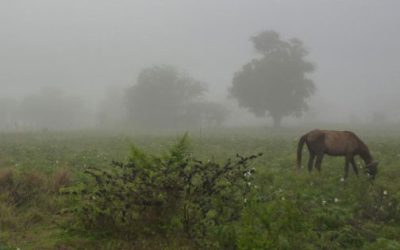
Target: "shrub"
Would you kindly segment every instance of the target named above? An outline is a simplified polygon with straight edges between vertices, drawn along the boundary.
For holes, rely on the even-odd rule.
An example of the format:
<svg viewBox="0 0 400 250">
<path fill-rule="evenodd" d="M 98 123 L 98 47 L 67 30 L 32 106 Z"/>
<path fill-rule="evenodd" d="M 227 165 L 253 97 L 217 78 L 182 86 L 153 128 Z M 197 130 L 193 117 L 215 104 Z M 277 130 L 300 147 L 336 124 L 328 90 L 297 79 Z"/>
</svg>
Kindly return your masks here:
<svg viewBox="0 0 400 250">
<path fill-rule="evenodd" d="M 399 223 L 400 219 L 399 206 L 400 208 L 399 198 L 392 194 L 392 192 L 388 191 L 382 186 L 378 184 L 368 186 L 360 196 L 358 206 L 358 215 L 361 219 L 366 220 L 364 219 L 371 220 L 377 222 L 384 222 L 388 223 L 392 222 Z"/>
<path fill-rule="evenodd" d="M 52 183 L 52 188 L 54 192 L 58 192 L 62 187 L 65 187 L 71 184 L 72 183 L 71 176 L 70 172 L 68 170 L 64 169 L 60 169 L 53 174 Z"/>
<path fill-rule="evenodd" d="M 0 190 L 4 190 L 8 189 L 13 185 L 14 181 L 14 173 L 12 170 L 8 169 L 4 169 L 0 170 Z"/>
<path fill-rule="evenodd" d="M 383 249 L 388 250 L 393 250 L 400 249 L 400 243 L 399 241 L 384 239 L 386 238 L 379 238 L 378 240 L 371 244 L 369 244 L 364 248 L 367 250 Z"/>
<path fill-rule="evenodd" d="M 173 146 L 163 156 L 157 156 L 146 153 L 133 146 L 127 163 L 113 162 L 111 169 L 90 168 L 85 171 L 91 176 L 93 181 L 65 189 L 66 193 L 71 194 L 77 201 L 78 206 L 68 210 L 76 214 L 80 221 L 80 225 L 95 232 L 101 232 L 130 238 L 142 234 L 152 235 L 156 234 L 169 235 L 183 233 L 187 239 L 195 244 L 210 247 L 220 247 L 235 243 L 225 241 L 230 237 L 234 237 L 234 231 L 230 225 L 239 219 L 246 202 L 246 197 L 251 194 L 254 169 L 249 166 L 248 162 L 260 155 L 254 155 L 247 157 L 237 156 L 235 160 L 228 159 L 225 164 L 220 164 L 213 161 L 200 161 L 193 158 L 188 149 L 188 141 L 186 135 Z"/>
<path fill-rule="evenodd" d="M 10 173 L 8 178 L 11 179 L 7 182 L 13 183 L 8 186 L 7 192 L 8 196 L 7 201 L 17 207 L 23 206 L 29 203 L 38 201 L 37 199 L 39 195 L 42 195 L 47 189 L 45 176 L 38 172 L 33 171 L 27 172 L 21 174 L 16 177 L 19 177 L 14 179 Z"/>
</svg>

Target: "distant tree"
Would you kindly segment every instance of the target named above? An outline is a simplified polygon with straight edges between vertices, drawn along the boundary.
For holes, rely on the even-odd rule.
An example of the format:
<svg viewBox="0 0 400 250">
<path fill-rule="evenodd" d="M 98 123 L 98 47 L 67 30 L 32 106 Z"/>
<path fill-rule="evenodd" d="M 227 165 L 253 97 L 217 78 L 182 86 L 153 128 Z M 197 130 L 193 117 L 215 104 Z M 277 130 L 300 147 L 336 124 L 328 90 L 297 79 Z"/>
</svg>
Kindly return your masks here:
<svg viewBox="0 0 400 250">
<path fill-rule="evenodd" d="M 85 111 L 83 100 L 79 97 L 65 95 L 61 89 L 48 87 L 42 89 L 39 93 L 26 96 L 23 100 L 20 107 L 21 113 L 21 120 L 27 125 L 32 128 L 41 129 L 58 129 L 56 130 L 72 129 L 80 127 L 87 122 L 87 114 Z"/>
<path fill-rule="evenodd" d="M 193 103 L 186 108 L 187 112 L 185 117 L 187 122 L 193 126 L 210 127 L 220 127 L 227 117 L 229 113 L 228 109 L 220 103 L 207 101 L 203 101 L 205 102 L 201 102 Z"/>
<path fill-rule="evenodd" d="M 109 127 L 109 128 L 121 126 L 126 121 L 126 117 L 127 113 L 126 108 L 124 101 L 125 88 L 118 86 L 111 86 L 107 88 L 104 98 L 98 103 L 97 108 L 96 116 L 98 124 L 102 127 Z"/>
<path fill-rule="evenodd" d="M 180 127 L 185 124 L 187 116 L 188 108 L 194 103 L 200 101 L 206 90 L 202 83 L 180 72 L 174 67 L 166 65 L 156 66 L 144 69 L 139 75 L 136 84 L 127 90 L 126 102 L 129 115 L 134 124 L 142 127 L 161 128 L 171 128 Z"/>
<path fill-rule="evenodd" d="M 233 79 L 231 88 L 229 89 L 230 95 L 238 101 L 239 106 L 246 108 L 251 112 L 260 117 L 265 116 L 267 112 L 272 118 L 274 122 L 274 127 L 279 127 L 283 117 L 293 115 L 300 117 L 308 107 L 306 99 L 312 95 L 315 89 L 313 81 L 307 77 L 307 74 L 314 71 L 314 65 L 305 59 L 308 54 L 301 41 L 295 38 L 286 41 L 281 39 L 278 33 L 274 31 L 265 31 L 251 38 L 255 49 L 261 56 L 244 65 L 240 71 L 236 72 Z"/>
<path fill-rule="evenodd" d="M 10 129 L 15 128 L 15 126 L 18 121 L 18 101 L 12 98 L 2 97 L 0 99 L 0 130 L 6 129 Z"/>
<path fill-rule="evenodd" d="M 206 102 L 201 105 L 201 109 L 203 116 L 203 123 L 205 123 L 205 126 L 217 126 L 217 127 L 221 126 L 224 121 L 225 121 L 229 113 L 228 109 L 223 105 L 221 103 L 213 102 Z"/>
</svg>

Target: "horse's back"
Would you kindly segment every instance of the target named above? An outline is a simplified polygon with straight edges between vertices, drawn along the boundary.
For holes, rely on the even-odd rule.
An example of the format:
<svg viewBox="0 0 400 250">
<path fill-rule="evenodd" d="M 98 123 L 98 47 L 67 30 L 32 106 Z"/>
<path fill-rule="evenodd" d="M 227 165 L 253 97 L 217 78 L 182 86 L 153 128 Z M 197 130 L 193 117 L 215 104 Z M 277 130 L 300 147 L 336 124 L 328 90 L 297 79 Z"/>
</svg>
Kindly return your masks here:
<svg viewBox="0 0 400 250">
<path fill-rule="evenodd" d="M 323 130 L 315 129 L 311 131 L 306 134 L 307 138 L 308 143 L 309 142 L 312 142 L 322 140 L 325 136 L 325 131 Z"/>
<path fill-rule="evenodd" d="M 359 144 L 359 140 L 357 136 L 353 132 L 349 131 L 320 130 L 316 129 L 311 131 L 307 134 L 307 142 L 310 148 L 314 151 L 322 151 L 330 155 L 344 155 L 350 152 L 355 151 Z"/>
</svg>

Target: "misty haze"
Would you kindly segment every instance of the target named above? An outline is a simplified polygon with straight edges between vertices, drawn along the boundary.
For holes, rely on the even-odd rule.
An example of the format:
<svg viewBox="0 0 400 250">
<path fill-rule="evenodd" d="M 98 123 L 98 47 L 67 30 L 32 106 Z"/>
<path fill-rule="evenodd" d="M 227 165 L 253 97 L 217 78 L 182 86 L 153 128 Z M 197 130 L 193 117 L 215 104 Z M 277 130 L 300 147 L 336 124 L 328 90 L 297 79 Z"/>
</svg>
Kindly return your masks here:
<svg viewBox="0 0 400 250">
<path fill-rule="evenodd" d="M 117 1 L 93 0 L 19 0 L 1 0 L 0 8 L 0 249 L 318 249 L 400 249 L 400 188 L 398 184 L 400 156 L 400 67 L 400 2 L 395 0 L 263 0 L 121 0 Z M 301 162 L 303 143 L 310 154 Z"/>
<path fill-rule="evenodd" d="M 81 127 L 97 127 L 106 124 L 134 126 L 134 122 L 127 121 L 131 115 L 125 101 L 128 89 L 138 84 L 140 72 L 148 68 L 167 65 L 203 84 L 205 90 L 202 96 L 205 102 L 219 103 L 229 112 L 222 118 L 224 125 L 231 126 L 257 124 L 272 127 L 271 114 L 267 111 L 257 119 L 248 108 L 240 108 L 228 92 L 235 74 L 246 64 L 258 56 L 250 39 L 263 31 L 270 30 L 277 32 L 282 40 L 297 38 L 308 52 L 306 59 L 316 67 L 308 76 L 315 84 L 315 93 L 307 98 L 308 108 L 294 120 L 290 114 L 283 118 L 283 124 L 303 124 L 307 121 L 368 124 L 383 116 L 386 122 L 398 123 L 400 118 L 397 110 L 398 100 L 397 96 L 399 74 L 397 67 L 399 36 L 397 29 L 399 18 L 396 11 L 399 4 L 395 1 L 301 1 L 172 1 L 120 1 L 113 3 L 106 1 L 40 1 L 26 1 L 4 1 L 0 11 L 2 40 L 0 49 L 2 57 L 0 71 L 2 129 L 12 130 L 22 126 L 26 129 L 62 129 L 79 127 L 76 121 L 60 126 L 33 121 L 22 111 L 24 100 L 31 99 L 45 88 L 51 88 L 71 98 L 80 99 L 78 111 L 85 109 L 85 119 L 79 118 Z M 53 102 L 49 98 L 48 105 L 63 106 Z"/>
</svg>

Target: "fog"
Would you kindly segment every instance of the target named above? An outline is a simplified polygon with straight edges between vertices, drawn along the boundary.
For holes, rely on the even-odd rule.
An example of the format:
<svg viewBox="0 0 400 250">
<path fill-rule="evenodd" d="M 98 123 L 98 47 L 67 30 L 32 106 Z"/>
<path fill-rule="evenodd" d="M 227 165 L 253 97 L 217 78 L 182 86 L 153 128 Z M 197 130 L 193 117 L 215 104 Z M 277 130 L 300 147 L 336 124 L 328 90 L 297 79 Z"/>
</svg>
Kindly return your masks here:
<svg viewBox="0 0 400 250">
<path fill-rule="evenodd" d="M 201 0 L 120 0 L 116 1 L 94 0 L 17 0 L 1 0 L 0 7 L 0 124 L 2 129 L 12 129 L 16 127 L 62 129 L 102 126 L 106 124 L 117 127 L 126 121 L 129 116 L 125 101 L 127 94 L 138 82 L 138 77 L 143 70 L 159 65 L 172 65 L 178 72 L 178 79 L 189 78 L 202 83 L 207 90 L 200 98 L 209 105 L 217 104 L 229 111 L 223 124 L 228 126 L 257 124 L 271 125 L 271 117 L 256 117 L 245 109 L 239 108 L 236 101 L 229 97 L 228 91 L 235 73 L 258 55 L 249 38 L 265 30 L 273 30 L 279 33 L 282 39 L 299 38 L 309 52 L 307 59 L 315 65 L 315 71 L 309 75 L 316 87 L 316 91 L 308 101 L 309 110 L 300 117 L 285 117 L 283 123 L 287 126 L 318 122 L 360 124 L 400 122 L 399 104 L 400 80 L 399 62 L 400 54 L 400 17 L 398 13 L 400 2 L 396 0 L 303 0 Z M 54 120 L 49 119 L 26 108 L 36 106 Z M 65 111 L 67 106 L 71 108 L 71 113 L 58 112 L 56 105 Z M 200 111 L 196 102 L 188 110 Z M 57 112 L 66 119 L 63 123 L 57 117 Z M 30 104 L 35 98 L 43 104 Z M 45 106 L 52 106 L 52 110 L 43 111 Z M 51 93 L 58 93 L 50 99 Z"/>
</svg>

